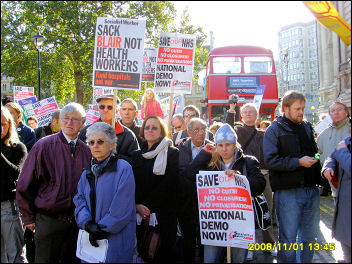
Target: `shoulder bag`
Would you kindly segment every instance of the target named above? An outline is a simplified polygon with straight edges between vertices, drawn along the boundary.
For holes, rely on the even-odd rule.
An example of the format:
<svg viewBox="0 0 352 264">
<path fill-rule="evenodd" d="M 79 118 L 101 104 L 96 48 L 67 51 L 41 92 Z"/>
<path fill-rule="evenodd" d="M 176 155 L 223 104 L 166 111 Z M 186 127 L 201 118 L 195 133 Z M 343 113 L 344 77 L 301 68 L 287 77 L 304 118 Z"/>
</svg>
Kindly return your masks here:
<svg viewBox="0 0 352 264">
<path fill-rule="evenodd" d="M 149 224 L 149 220 L 148 218 L 145 222 L 144 234 L 143 235 L 142 241 L 141 252 L 139 252 L 143 260 L 147 262 L 153 261 L 158 250 L 160 246 L 161 242 L 160 238 L 160 234 L 155 228 L 150 226 Z"/>
</svg>

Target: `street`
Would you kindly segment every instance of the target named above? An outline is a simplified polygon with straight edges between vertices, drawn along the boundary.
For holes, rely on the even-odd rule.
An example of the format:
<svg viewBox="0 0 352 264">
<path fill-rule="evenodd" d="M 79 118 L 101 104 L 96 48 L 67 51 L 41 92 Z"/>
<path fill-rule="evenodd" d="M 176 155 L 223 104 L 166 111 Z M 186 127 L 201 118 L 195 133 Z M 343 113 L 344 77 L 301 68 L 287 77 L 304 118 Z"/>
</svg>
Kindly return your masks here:
<svg viewBox="0 0 352 264">
<path fill-rule="evenodd" d="M 327 251 L 323 250 L 319 251 L 315 251 L 313 259 L 313 263 L 335 263 L 339 260 L 343 260 L 343 256 L 340 244 L 336 240 L 331 238 L 331 230 L 333 218 L 334 206 L 334 202 L 332 196 L 320 196 L 320 222 L 318 238 L 317 242 L 320 244 L 331 243 L 335 244 L 335 251 Z M 271 256 L 263 251 L 255 251 L 254 256 L 252 261 L 246 261 L 249 263 L 277 263 L 276 258 Z M 260 243 L 262 240 L 262 232 L 256 229 L 256 242 Z M 275 225 L 274 230 L 277 238 L 278 231 L 278 227 Z"/>
</svg>

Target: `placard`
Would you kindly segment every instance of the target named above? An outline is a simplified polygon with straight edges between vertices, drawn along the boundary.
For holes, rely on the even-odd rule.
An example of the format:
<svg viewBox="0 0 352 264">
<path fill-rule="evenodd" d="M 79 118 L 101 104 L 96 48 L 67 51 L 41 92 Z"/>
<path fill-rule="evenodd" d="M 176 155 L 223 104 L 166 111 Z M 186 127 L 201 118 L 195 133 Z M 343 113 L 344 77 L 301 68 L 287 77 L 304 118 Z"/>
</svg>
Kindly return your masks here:
<svg viewBox="0 0 352 264">
<path fill-rule="evenodd" d="M 157 62 L 154 89 L 157 92 L 192 94 L 191 93 L 193 74 L 193 67 L 196 43 L 196 39 L 194 35 L 162 32 L 160 36 L 157 58 Z"/>
<path fill-rule="evenodd" d="M 143 59 L 142 78 L 142 82 L 154 82 L 155 77 L 156 59 L 157 53 L 157 49 L 155 48 L 145 48 L 144 51 Z"/>
<path fill-rule="evenodd" d="M 54 96 L 48 98 L 46 98 L 34 103 L 33 104 L 33 109 L 38 120 L 38 126 L 44 126 L 50 123 L 52 114 L 54 112 L 58 109 L 58 106 Z"/>
<path fill-rule="evenodd" d="M 28 117 L 33 116 L 35 116 L 35 113 L 33 109 L 33 103 L 35 103 L 37 101 L 35 96 L 32 96 L 18 101 L 18 102 L 21 106 L 23 110 L 23 114 L 26 121 L 27 122 Z"/>
<path fill-rule="evenodd" d="M 98 121 L 98 120 L 100 116 L 99 111 L 94 110 L 90 109 L 86 110 L 86 125 L 93 124 Z"/>
<path fill-rule="evenodd" d="M 197 175 L 197 190 L 199 210 L 200 231 L 201 241 L 202 245 L 207 245 L 227 247 L 228 246 L 248 249 L 248 243 L 255 243 L 255 229 L 254 216 L 249 183 L 245 176 L 237 174 L 231 179 L 226 175 L 224 171 L 200 171 Z"/>
<path fill-rule="evenodd" d="M 143 63 L 144 41 L 145 35 L 146 21 L 133 19 L 98 17 L 96 26 L 94 55 L 93 62 L 93 88 L 110 88 L 126 90 L 140 90 L 141 79 Z"/>
<path fill-rule="evenodd" d="M 17 86 L 13 86 L 14 98 L 13 96 L 14 102 L 17 102 L 21 100 L 29 97 L 33 97 L 34 95 L 34 89 L 33 87 Z"/>
</svg>

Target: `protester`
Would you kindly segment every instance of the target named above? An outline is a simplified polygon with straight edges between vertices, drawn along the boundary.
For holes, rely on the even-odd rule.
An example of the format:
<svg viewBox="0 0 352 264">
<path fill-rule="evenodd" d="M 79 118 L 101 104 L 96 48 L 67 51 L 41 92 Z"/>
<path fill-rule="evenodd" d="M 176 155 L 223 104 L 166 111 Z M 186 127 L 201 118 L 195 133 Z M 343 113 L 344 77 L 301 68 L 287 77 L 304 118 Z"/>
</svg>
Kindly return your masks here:
<svg viewBox="0 0 352 264">
<path fill-rule="evenodd" d="M 177 212 L 177 217 L 181 228 L 183 249 L 183 263 L 191 263 L 195 262 L 195 254 L 197 234 L 199 234 L 199 224 L 198 209 L 196 185 L 187 178 L 186 176 L 189 166 L 192 161 L 206 144 L 213 143 L 206 139 L 205 140 L 206 130 L 206 125 L 205 121 L 199 118 L 194 118 L 188 122 L 187 129 L 190 137 L 183 140 L 177 148 L 179 149 L 179 180 L 180 180 L 177 193 L 178 197 Z M 198 240 L 200 247 L 200 236 Z"/>
<path fill-rule="evenodd" d="M 136 118 L 138 114 L 138 109 L 137 104 L 134 100 L 130 98 L 127 98 L 122 101 L 120 109 L 121 120 L 121 124 L 127 127 L 131 130 L 132 130 L 136 137 L 140 146 L 142 143 L 142 139 L 139 135 L 141 126 L 137 125 Z"/>
<path fill-rule="evenodd" d="M 224 171 L 231 177 L 232 174 L 236 172 L 246 176 L 249 182 L 252 197 L 259 195 L 264 191 L 265 185 L 265 180 L 259 168 L 259 163 L 255 157 L 244 155 L 237 140 L 237 135 L 231 126 L 225 123 L 217 132 L 215 136 L 215 147 L 209 144 L 204 147 L 191 163 L 187 176 L 195 183 L 196 175 L 200 170 L 219 171 Z M 223 247 L 206 245 L 204 247 L 204 263 L 220 263 L 224 261 L 224 257 L 227 248 Z M 245 262 L 248 249 L 246 249 L 231 247 L 231 263 L 241 263 Z"/>
<path fill-rule="evenodd" d="M 28 126 L 34 130 L 37 128 L 38 128 L 38 121 L 36 117 L 35 116 L 31 116 L 27 118 L 27 120 Z"/>
<path fill-rule="evenodd" d="M 210 132 L 214 135 L 215 135 L 217 131 L 224 123 L 216 121 L 214 122 L 213 122 L 209 128 Z"/>
<path fill-rule="evenodd" d="M 260 122 L 260 126 L 259 128 L 263 131 L 265 132 L 270 125 L 271 123 L 272 122 L 268 120 L 264 120 Z"/>
<path fill-rule="evenodd" d="M 308 244 L 315 242 L 318 234 L 320 213 L 319 204 L 320 198 L 317 184 L 321 184 L 321 178 L 320 174 L 321 168 L 320 163 L 314 157 L 317 151 L 313 128 L 309 122 L 303 120 L 304 111 L 306 99 L 303 94 L 295 91 L 288 91 L 283 95 L 281 109 L 283 116 L 276 118 L 265 132 L 263 144 L 264 161 L 269 169 L 270 181 L 272 189 L 274 193 L 275 204 L 279 226 L 279 241 L 280 245 L 288 245 L 278 250 L 277 258 L 278 262 L 312 262 L 314 251 L 309 248 Z M 302 245 L 303 250 L 296 251 L 291 249 L 293 244 L 298 245 Z"/>
<path fill-rule="evenodd" d="M 152 88 L 147 88 L 145 91 L 141 101 L 141 115 L 143 120 L 145 120 L 148 116 L 153 115 L 159 116 L 159 117 L 163 119 L 164 117 L 163 111 L 162 111 L 160 102 L 158 99 L 156 94 Z"/>
<path fill-rule="evenodd" d="M 176 189 L 178 182 L 179 158 L 178 149 L 174 148 L 170 139 L 167 138 L 167 128 L 163 120 L 157 116 L 148 116 L 145 120 L 142 125 L 140 136 L 146 141 L 141 144 L 141 150 L 136 151 L 129 161 L 133 167 L 136 185 L 135 195 L 137 212 L 143 220 L 150 218 L 151 214 L 155 213 L 157 221 L 157 228 L 160 233 L 161 244 L 159 249 L 155 258 L 155 262 L 163 262 L 167 263 L 175 261 L 174 248 L 176 237 Z M 142 221 L 141 225 L 137 226 L 138 251 L 141 252 L 141 241 L 144 231 L 144 221 Z"/>
<path fill-rule="evenodd" d="M 18 103 L 10 102 L 5 105 L 8 109 L 13 117 L 14 122 L 15 122 L 19 138 L 21 142 L 25 144 L 28 152 L 29 152 L 35 143 L 36 142 L 36 138 L 34 130 L 29 127 L 22 122 L 23 118 L 22 116 L 23 112 L 23 109 Z"/>
<path fill-rule="evenodd" d="M 12 116 L 7 108 L 3 107 L 1 109 L 1 168 L 2 172 L 1 181 L 1 263 L 25 263 L 26 261 L 24 254 L 24 231 L 22 225 L 16 200 L 16 184 L 23 165 L 27 156 L 27 151 L 25 145 L 20 142 L 16 131 L 16 127 Z"/>
<path fill-rule="evenodd" d="M 59 132 L 61 128 L 60 117 L 59 119 L 61 109 L 59 109 L 52 113 L 52 114 L 50 123 L 47 125 L 42 127 L 38 127 L 35 131 L 36 136 L 37 140 L 38 140 L 46 136 L 54 134 Z"/>
<path fill-rule="evenodd" d="M 173 115 L 172 119 L 172 123 L 173 131 L 174 133 L 178 132 L 187 128 L 186 125 L 185 121 L 182 115 L 182 114 L 178 113 L 180 114 L 177 114 Z"/>
<path fill-rule="evenodd" d="M 75 217 L 78 227 L 87 231 L 90 235 L 90 242 L 93 246 L 97 246 L 96 240 L 104 239 L 108 239 L 108 247 L 105 262 L 109 263 L 124 262 L 132 262 L 135 243 L 136 231 L 135 185 L 133 171 L 129 163 L 124 160 L 118 158 L 114 153 L 116 142 L 116 137 L 114 129 L 109 125 L 103 122 L 99 122 L 94 124 L 87 129 L 87 142 L 90 148 L 93 158 L 88 166 L 83 172 L 78 185 L 78 191 L 74 198 L 75 208 Z"/>
<path fill-rule="evenodd" d="M 196 117 L 199 118 L 200 116 L 200 112 L 198 108 L 196 106 L 192 105 L 188 105 L 183 108 L 183 117 L 185 121 L 186 126 L 191 119 Z M 173 138 L 172 140 L 175 146 L 177 146 L 182 140 L 183 139 L 189 137 L 189 136 L 187 133 L 187 129 L 183 129 L 185 130 L 179 131 L 173 134 Z M 212 133 L 208 130 L 206 132 L 206 139 L 213 141 L 214 139 L 214 137 Z"/>
<path fill-rule="evenodd" d="M 122 155 L 131 156 L 133 152 L 139 148 L 138 141 L 134 133 L 130 129 L 125 126 L 121 124 L 119 120 L 116 120 L 114 125 L 115 131 L 117 137 L 116 150 L 117 153 Z M 98 106 L 100 117 L 97 122 L 103 122 L 112 125 L 113 111 L 113 95 L 105 95 L 97 98 L 96 101 L 98 104 Z M 82 141 L 86 142 L 86 130 L 92 125 L 87 125 L 80 131 L 79 137 Z M 119 106 L 120 100 L 117 96 L 117 103 L 116 107 L 117 107 L 116 111 L 119 112 Z"/>
<path fill-rule="evenodd" d="M 243 153 L 249 155 L 256 157 L 260 164 L 260 169 L 263 174 L 266 181 L 265 189 L 263 193 L 267 201 L 271 218 L 272 220 L 275 213 L 273 210 L 273 195 L 272 190 L 270 185 L 269 174 L 267 167 L 264 162 L 263 145 L 264 131 L 259 130 L 256 126 L 256 121 L 259 115 L 258 110 L 255 104 L 251 103 L 247 103 L 242 106 L 240 110 L 244 127 L 236 127 L 235 130 L 238 137 L 238 142 L 241 144 Z M 274 244 L 277 242 L 274 236 L 273 228 L 272 224 L 266 231 L 262 230 L 263 239 L 263 243 L 270 243 L 274 248 Z M 230 110 L 227 115 L 226 122 L 233 126 L 234 116 L 235 104 L 230 102 Z M 266 251 L 272 255 L 272 256 L 276 256 L 276 252 L 277 251 L 273 250 Z M 253 252 L 249 252 L 248 259 L 253 259 Z"/>
<path fill-rule="evenodd" d="M 322 132 L 318 135 L 317 142 L 318 148 L 320 155 L 320 160 L 322 166 L 325 161 L 330 155 L 334 150 L 339 142 L 351 134 L 351 125 L 349 117 L 349 112 L 347 107 L 345 104 L 338 102 L 334 102 L 329 109 L 329 114 L 332 120 L 332 124 Z M 336 202 L 336 189 L 330 181 L 329 182 L 333 198 Z M 329 188 L 321 194 L 328 195 Z"/>
<path fill-rule="evenodd" d="M 336 198 L 333 223 L 332 226 L 332 235 L 336 240 L 340 241 L 344 256 L 344 261 L 347 263 L 351 263 L 351 137 L 349 136 L 339 143 L 336 148 L 328 158 L 327 158 L 322 170 L 323 175 L 330 181 L 332 177 L 337 177 L 338 183 L 336 193 Z M 337 175 L 334 174 L 338 171 Z"/>
<path fill-rule="evenodd" d="M 74 205 L 72 200 L 77 191 L 77 185 L 83 170 L 89 163 L 91 158 L 91 154 L 89 148 L 85 143 L 78 139 L 78 133 L 84 124 L 86 114 L 83 107 L 79 104 L 75 103 L 69 103 L 60 111 L 61 132 L 48 136 L 38 141 L 30 152 L 24 165 L 17 184 L 17 188 L 16 197 L 25 226 L 35 232 L 35 243 L 36 247 L 35 256 L 35 262 L 44 263 L 62 262 L 69 263 L 76 262 L 75 252 L 76 248 L 78 228 L 74 220 Z"/>
</svg>

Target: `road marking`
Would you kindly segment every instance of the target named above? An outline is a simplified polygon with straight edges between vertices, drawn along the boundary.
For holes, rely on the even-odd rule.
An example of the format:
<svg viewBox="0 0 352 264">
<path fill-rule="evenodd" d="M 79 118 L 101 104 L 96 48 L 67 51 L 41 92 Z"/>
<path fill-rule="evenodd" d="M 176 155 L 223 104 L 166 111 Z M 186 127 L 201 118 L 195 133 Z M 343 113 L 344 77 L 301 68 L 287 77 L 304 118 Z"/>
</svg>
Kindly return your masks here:
<svg viewBox="0 0 352 264">
<path fill-rule="evenodd" d="M 329 209 L 333 212 L 335 209 L 334 208 L 329 206 L 327 203 L 323 202 L 322 203 L 322 199 L 320 205 L 324 205 L 325 207 Z"/>
<path fill-rule="evenodd" d="M 327 214 L 331 216 L 333 216 L 333 214 L 329 211 L 321 206 L 320 205 L 320 210 Z"/>
</svg>

